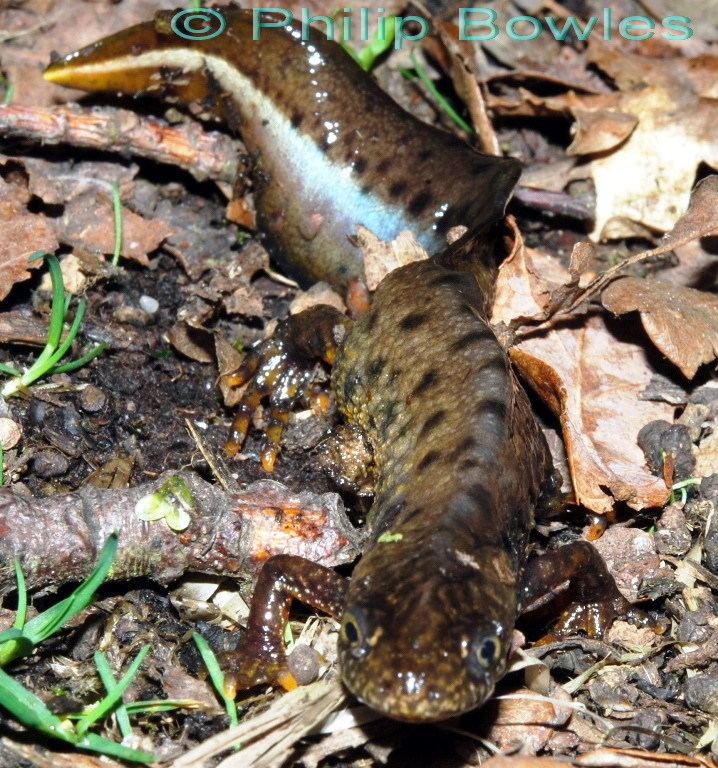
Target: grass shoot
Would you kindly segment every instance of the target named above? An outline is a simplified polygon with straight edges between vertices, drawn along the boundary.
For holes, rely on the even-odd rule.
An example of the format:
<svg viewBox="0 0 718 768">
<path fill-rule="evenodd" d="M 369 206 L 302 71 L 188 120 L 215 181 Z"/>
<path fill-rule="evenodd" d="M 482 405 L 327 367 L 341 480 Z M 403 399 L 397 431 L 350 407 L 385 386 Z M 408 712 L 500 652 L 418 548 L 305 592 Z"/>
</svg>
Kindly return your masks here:
<svg viewBox="0 0 718 768">
<path fill-rule="evenodd" d="M 58 259 L 52 254 L 38 252 L 31 257 L 32 260 L 45 258 L 50 272 L 52 287 L 52 296 L 49 331 L 45 347 L 32 365 L 23 372 L 12 366 L 0 362 L 0 373 L 5 373 L 11 377 L 0 390 L 0 395 L 6 398 L 10 397 L 27 388 L 44 376 L 73 371 L 83 366 L 99 355 L 107 345 L 103 343 L 97 345 L 77 359 L 66 363 L 61 362 L 69 350 L 78 333 L 86 312 L 86 301 L 83 297 L 78 300 L 73 319 L 66 336 L 62 339 L 63 328 L 67 319 L 71 296 L 65 293 L 63 277 Z"/>
</svg>

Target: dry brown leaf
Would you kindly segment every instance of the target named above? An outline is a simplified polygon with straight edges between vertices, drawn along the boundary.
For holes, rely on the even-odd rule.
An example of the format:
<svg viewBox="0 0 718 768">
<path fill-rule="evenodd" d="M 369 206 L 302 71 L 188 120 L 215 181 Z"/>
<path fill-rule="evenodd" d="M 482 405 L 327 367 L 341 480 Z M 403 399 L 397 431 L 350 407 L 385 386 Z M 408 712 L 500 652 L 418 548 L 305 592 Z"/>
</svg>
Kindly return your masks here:
<svg viewBox="0 0 718 768">
<path fill-rule="evenodd" d="M 580 328 L 563 328 L 523 342 L 510 351 L 512 359 L 527 380 L 560 419 L 577 502 L 598 513 L 607 513 L 616 499 L 636 509 L 662 505 L 669 495 L 663 480 L 648 472 L 643 454 L 636 442 L 639 430 L 648 422 L 658 419 L 672 420 L 673 408 L 667 404 L 639 400 L 640 394 L 650 381 L 652 372 L 645 350 L 639 345 L 614 337 L 601 316 L 593 316 Z"/>
<path fill-rule="evenodd" d="M 17 185 L 7 183 L 0 177 L 0 302 L 7 296 L 15 283 L 23 281 L 30 277 L 30 269 L 40 267 L 43 261 L 30 262 L 29 257 L 37 251 L 55 252 L 59 245 L 51 226 L 43 215 L 29 213 L 25 207 L 27 200 L 27 190 Z"/>
<path fill-rule="evenodd" d="M 635 508 L 660 506 L 669 493 L 662 480 L 649 473 L 636 439 L 640 428 L 654 419 L 672 420 L 672 406 L 638 399 L 653 373 L 644 350 L 639 345 L 615 338 L 601 316 L 593 316 L 580 328 L 566 327 L 527 339 L 509 352 L 524 377 L 560 419 L 571 478 L 578 502 L 595 512 L 605 513 L 612 508 L 614 499 L 624 501 Z M 517 317 L 541 315 L 547 297 L 569 285 L 585 267 L 592 247 L 579 243 L 572 254 L 571 272 L 567 272 L 551 256 L 538 250 L 525 248 L 519 234 L 510 259 L 502 265 L 498 276 L 492 323 L 506 327 Z"/>
<path fill-rule="evenodd" d="M 503 325 L 507 327 L 515 320 L 532 318 L 540 314 L 548 306 L 551 289 L 549 285 L 549 276 L 534 265 L 534 257 L 540 259 L 541 255 L 539 251 L 526 247 L 513 217 L 509 216 L 506 221 L 512 230 L 514 242 L 511 252 L 500 265 L 495 290 L 491 322 L 495 326 Z M 551 260 L 561 271 L 561 276 L 557 282 L 561 283 L 568 279 L 568 275 L 560 266 L 556 260 Z"/>
<path fill-rule="evenodd" d="M 596 217 L 593 238 L 612 238 L 670 231 L 687 204 L 698 166 L 703 162 L 718 169 L 718 144 L 715 127 L 718 120 L 718 57 L 706 55 L 692 57 L 651 59 L 591 40 L 591 61 L 614 79 L 621 90 L 613 93 L 585 94 L 567 93 L 544 97 L 520 87 L 513 96 L 492 96 L 487 104 L 499 114 L 515 116 L 572 115 L 576 121 L 576 136 L 568 152 L 573 155 L 598 153 L 589 166 L 596 188 Z"/>
<path fill-rule="evenodd" d="M 311 286 L 308 290 L 298 292 L 290 304 L 289 309 L 290 314 L 296 314 L 317 305 L 323 304 L 332 306 L 341 312 L 346 312 L 346 306 L 341 296 L 329 285 L 323 282 L 318 282 Z"/>
<path fill-rule="evenodd" d="M 718 357 L 718 296 L 691 288 L 676 286 L 655 280 L 625 277 L 612 282 L 602 294 L 602 303 L 610 311 L 618 315 L 638 310 L 644 327 L 656 347 L 691 380 L 701 365 Z"/>
<path fill-rule="evenodd" d="M 629 137 L 638 123 L 638 117 L 615 109 L 596 109 L 574 108 L 572 112 L 576 120 L 573 130 L 574 136 L 572 143 L 566 150 L 568 155 L 576 155 L 593 154 L 614 149 Z"/>
<path fill-rule="evenodd" d="M 95 191 L 90 191 L 69 201 L 61 221 L 61 239 L 74 247 L 105 254 L 112 254 L 115 246 L 115 230 L 113 209 L 108 195 L 99 194 Z M 146 219 L 123 207 L 122 213 L 123 227 L 122 250 L 121 254 L 124 258 L 133 260 L 145 266 L 149 265 L 148 254 L 156 250 L 164 240 L 173 234 L 173 230 L 161 219 Z"/>
<path fill-rule="evenodd" d="M 174 348 L 190 359 L 203 363 L 213 362 L 214 357 L 212 353 L 213 339 L 211 332 L 204 328 L 185 321 L 178 321 L 170 330 L 167 335 L 169 341 Z"/>
<path fill-rule="evenodd" d="M 631 225 L 623 225 L 622 220 L 637 223 L 651 230 L 669 232 L 687 206 L 697 167 L 703 162 L 718 169 L 718 145 L 715 126 L 718 121 L 718 101 L 705 82 L 714 82 L 718 58 L 707 56 L 679 59 L 653 59 L 616 50 L 604 45 L 592 45 L 592 61 L 616 80 L 623 90 L 617 104 L 621 112 L 635 116 L 639 123 L 625 142 L 617 150 L 593 159 L 591 166 L 597 195 L 594 237 L 622 237 L 634 233 Z"/>
<path fill-rule="evenodd" d="M 571 715 L 571 708 L 559 706 L 561 701 L 570 702 L 571 698 L 562 688 L 555 688 L 551 699 L 539 696 L 528 689 L 519 689 L 514 693 L 499 697 L 491 705 L 492 715 L 491 726 L 486 734 L 486 738 L 503 750 L 508 750 L 520 745 L 520 754 L 535 754 L 543 748 L 557 728 L 566 724 Z"/>
<path fill-rule="evenodd" d="M 250 317 L 262 317 L 264 313 L 264 306 L 262 297 L 256 290 L 250 282 L 243 282 L 229 295 L 224 298 L 223 303 L 228 314 Z"/>
<path fill-rule="evenodd" d="M 215 333 L 214 337 L 216 358 L 220 377 L 219 384 L 225 405 L 230 408 L 238 405 L 246 388 L 230 386 L 228 379 L 230 375 L 237 371 L 244 357 L 221 333 Z"/>
<path fill-rule="evenodd" d="M 403 230 L 393 241 L 383 241 L 363 226 L 359 226 L 357 233 L 360 240 L 364 258 L 364 267 L 366 279 L 366 284 L 369 290 L 374 290 L 387 274 L 396 269 L 412 262 L 428 258 L 427 254 L 411 232 Z"/>
</svg>

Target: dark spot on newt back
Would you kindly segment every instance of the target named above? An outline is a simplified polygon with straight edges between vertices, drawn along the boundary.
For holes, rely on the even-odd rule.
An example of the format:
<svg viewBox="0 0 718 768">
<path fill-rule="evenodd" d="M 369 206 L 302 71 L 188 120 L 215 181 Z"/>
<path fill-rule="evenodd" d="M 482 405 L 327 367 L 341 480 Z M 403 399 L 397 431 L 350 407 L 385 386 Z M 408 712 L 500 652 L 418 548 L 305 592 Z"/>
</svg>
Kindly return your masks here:
<svg viewBox="0 0 718 768">
<path fill-rule="evenodd" d="M 448 272 L 439 275 L 431 279 L 430 282 L 431 287 L 454 286 L 463 286 L 466 282 L 466 274 L 457 272 Z"/>
<path fill-rule="evenodd" d="M 486 399 L 477 404 L 476 408 L 482 419 L 482 426 L 487 419 L 490 423 L 491 431 L 499 434 L 503 432 L 506 425 L 507 407 L 506 402 L 502 399 Z"/>
<path fill-rule="evenodd" d="M 399 181 L 391 184 L 389 188 L 389 196 L 394 199 L 398 198 L 405 192 L 408 187 L 407 181 Z"/>
<path fill-rule="evenodd" d="M 418 152 L 417 156 L 420 161 L 424 162 L 428 160 L 433 156 L 433 150 L 426 148 Z"/>
<path fill-rule="evenodd" d="M 431 201 L 431 194 L 425 190 L 416 194 L 409 203 L 408 210 L 413 216 L 417 216 L 424 211 Z"/>
<path fill-rule="evenodd" d="M 391 159 L 385 158 L 379 162 L 375 170 L 380 174 L 386 174 L 391 167 L 392 163 Z"/>
<path fill-rule="evenodd" d="M 492 356 L 478 362 L 475 370 L 482 375 L 489 373 L 502 373 L 507 371 L 507 363 L 503 356 L 500 357 L 496 356 Z"/>
<path fill-rule="evenodd" d="M 477 441 L 472 435 L 463 439 L 454 449 L 451 456 L 452 460 L 459 460 L 463 455 L 472 451 L 477 447 Z"/>
<path fill-rule="evenodd" d="M 410 399 L 420 396 L 430 389 L 438 380 L 439 376 L 438 372 L 430 370 L 423 374 L 423 376 L 410 395 Z"/>
<path fill-rule="evenodd" d="M 355 172 L 359 175 L 363 174 L 367 169 L 367 161 L 363 158 L 359 157 L 354 160 L 354 168 Z"/>
<path fill-rule="evenodd" d="M 429 315 L 422 312 L 412 312 L 407 315 L 401 320 L 399 322 L 399 326 L 401 329 L 408 330 L 417 329 L 429 319 Z"/>
<path fill-rule="evenodd" d="M 421 471 L 426 469 L 435 463 L 440 459 L 441 455 L 439 451 L 432 449 L 425 455 L 417 465 L 417 469 Z"/>
<path fill-rule="evenodd" d="M 439 409 L 430 416 L 424 423 L 418 436 L 418 440 L 422 440 L 437 426 L 443 421 L 446 415 L 446 409 Z"/>
<path fill-rule="evenodd" d="M 376 358 L 369 363 L 366 370 L 368 379 L 372 381 L 378 377 L 382 372 L 386 364 L 386 360 L 382 358 Z"/>
<path fill-rule="evenodd" d="M 480 327 L 472 330 L 462 336 L 451 344 L 450 349 L 452 353 L 458 353 L 462 352 L 469 347 L 487 340 L 495 338 L 489 327 Z"/>
</svg>

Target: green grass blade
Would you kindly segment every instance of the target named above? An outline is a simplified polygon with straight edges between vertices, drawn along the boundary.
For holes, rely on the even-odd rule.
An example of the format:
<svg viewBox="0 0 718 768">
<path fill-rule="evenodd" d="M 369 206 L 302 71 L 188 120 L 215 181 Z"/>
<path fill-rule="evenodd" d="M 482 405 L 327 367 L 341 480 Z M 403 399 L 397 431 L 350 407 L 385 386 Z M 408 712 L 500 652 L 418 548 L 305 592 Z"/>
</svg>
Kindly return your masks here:
<svg viewBox="0 0 718 768">
<path fill-rule="evenodd" d="M 103 548 L 97 566 L 87 579 L 81 584 L 66 598 L 48 609 L 25 624 L 23 634 L 28 643 L 33 647 L 51 636 L 68 621 L 87 606 L 91 601 L 95 592 L 105 579 L 108 574 L 117 551 L 117 534 L 112 534 L 108 539 Z M 20 649 L 11 647 L 9 643 L 0 646 L 0 667 L 5 665 L 10 661 L 24 654 Z"/>
<path fill-rule="evenodd" d="M 53 293 L 52 297 L 50 323 L 46 346 L 36 363 L 46 354 L 46 360 L 58 346 L 61 337 L 65 313 L 65 301 L 64 282 L 58 258 L 52 254 L 47 253 L 43 255 L 50 272 Z"/>
<path fill-rule="evenodd" d="M 115 238 L 112 266 L 116 267 L 119 262 L 121 254 L 123 239 L 123 228 L 122 207 L 119 186 L 117 182 L 113 182 L 112 187 L 112 197 L 114 216 Z"/>
<path fill-rule="evenodd" d="M 76 738 L 72 730 L 68 731 L 63 722 L 48 709 L 42 700 L 37 697 L 4 671 L 0 669 L 0 705 L 9 712 L 20 722 L 25 726 L 74 744 Z"/>
<path fill-rule="evenodd" d="M 86 308 L 86 300 L 82 297 L 78 302 L 72 324 L 64 340 L 53 354 L 48 361 L 48 366 L 50 369 L 58 363 L 62 359 L 69 349 L 77 335 L 85 314 Z"/>
<path fill-rule="evenodd" d="M 54 367 L 52 373 L 63 373 L 70 372 L 82 367 L 101 354 L 108 345 L 105 341 L 98 344 L 91 350 L 79 358 L 68 363 Z"/>
<path fill-rule="evenodd" d="M 239 723 L 235 700 L 227 696 L 224 690 L 224 675 L 220 667 L 215 655 L 205 639 L 195 631 L 192 636 L 197 646 L 203 661 L 208 671 L 211 680 L 216 691 L 224 703 L 226 712 L 229 718 L 231 727 Z"/>
<path fill-rule="evenodd" d="M 44 702 L 2 670 L 0 670 L 0 705 L 9 712 L 24 726 L 78 747 L 134 762 L 151 763 L 156 759 L 151 753 L 131 749 L 101 737 L 96 734 L 87 734 L 81 738 L 66 724 L 70 721 L 62 721 L 47 708 Z"/>
<path fill-rule="evenodd" d="M 439 105 L 454 122 L 459 127 L 467 133 L 472 134 L 475 132 L 473 127 L 462 118 L 456 111 L 447 99 L 441 94 L 420 63 L 416 55 L 416 49 L 412 47 L 411 56 L 413 65 L 418 77 Z"/>
<path fill-rule="evenodd" d="M 124 745 L 111 741 L 93 733 L 88 733 L 76 743 L 78 747 L 121 759 L 129 761 L 150 764 L 156 762 L 156 757 L 151 753 L 126 747 Z"/>
<path fill-rule="evenodd" d="M 18 369 L 12 366 L 0 363 L 0 372 L 15 377 L 19 377 L 23 374 Z"/>
<path fill-rule="evenodd" d="M 78 734 L 82 735 L 97 721 L 106 717 L 121 699 L 122 695 L 134 678 L 140 665 L 150 650 L 150 644 L 145 644 L 118 683 L 111 687 L 107 694 L 89 713 L 85 715 L 77 722 L 76 729 Z M 95 662 L 97 665 L 97 657 L 99 652 L 95 652 Z"/>
<path fill-rule="evenodd" d="M 117 684 L 109 664 L 104 654 L 98 651 L 94 657 L 99 676 L 108 694 Z M 132 734 L 132 730 L 126 706 L 121 700 L 115 711 L 117 723 L 123 738 L 126 738 Z"/>
<path fill-rule="evenodd" d="M 181 700 L 183 699 L 173 700 L 168 699 L 166 700 L 151 700 L 131 702 L 125 705 L 127 712 L 132 715 L 160 713 L 182 708 L 194 709 L 201 705 L 198 701 L 190 699 Z"/>
<path fill-rule="evenodd" d="M 14 560 L 18 597 L 18 602 L 17 611 L 13 627 L 22 630 L 25 624 L 27 613 L 27 595 L 26 584 L 20 561 L 16 559 Z"/>
<path fill-rule="evenodd" d="M 12 102 L 14 98 L 16 87 L 16 83 L 8 83 L 6 87 L 6 92 L 3 101 L 4 106 L 9 106 Z"/>
<path fill-rule="evenodd" d="M 392 46 L 395 36 L 396 16 L 386 17 L 386 38 L 380 39 L 378 29 L 375 33 L 373 37 L 365 46 L 358 50 L 354 49 L 348 42 L 344 41 L 341 44 L 345 51 L 361 66 L 364 71 L 370 71 L 376 63 L 377 59 L 383 55 Z"/>
</svg>

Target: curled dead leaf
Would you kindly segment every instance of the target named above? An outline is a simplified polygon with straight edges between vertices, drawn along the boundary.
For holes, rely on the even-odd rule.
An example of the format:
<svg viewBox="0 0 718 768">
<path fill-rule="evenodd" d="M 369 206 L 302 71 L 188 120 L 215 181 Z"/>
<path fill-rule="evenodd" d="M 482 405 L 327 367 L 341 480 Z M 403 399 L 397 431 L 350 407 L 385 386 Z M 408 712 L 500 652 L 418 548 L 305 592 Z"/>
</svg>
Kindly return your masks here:
<svg viewBox="0 0 718 768">
<path fill-rule="evenodd" d="M 327 304 L 342 312 L 346 312 L 346 306 L 340 295 L 329 285 L 324 282 L 318 282 L 305 291 L 300 291 L 295 297 L 290 304 L 289 309 L 290 314 L 296 314 L 304 310 L 320 304 Z"/>
<path fill-rule="evenodd" d="M 525 341 L 511 350 L 511 358 L 523 375 L 560 420 L 567 451 L 568 462 L 577 502 L 595 512 L 607 513 L 616 499 L 636 509 L 660 506 L 666 501 L 669 492 L 663 480 L 652 475 L 645 466 L 645 459 L 636 441 L 639 429 L 652 420 L 672 418 L 673 408 L 667 404 L 640 400 L 639 396 L 650 380 L 652 372 L 645 351 L 637 344 L 615 338 L 601 316 L 593 316 L 580 328 L 563 328 Z"/>
<path fill-rule="evenodd" d="M 30 277 L 30 269 L 40 267 L 43 261 L 30 262 L 29 257 L 37 251 L 54 252 L 60 245 L 48 220 L 41 214 L 29 213 L 25 207 L 28 197 L 26 189 L 14 184 L 9 184 L 0 179 L 0 259 L 0 301 L 7 296 L 15 283 L 23 281 Z"/>
<path fill-rule="evenodd" d="M 672 285 L 661 281 L 631 277 L 624 277 L 614 281 L 604 291 L 601 298 L 603 305 L 610 311 L 618 315 L 634 311 L 639 311 L 644 328 L 657 348 L 691 380 L 701 365 L 718 357 L 718 296 L 691 288 Z"/>
<path fill-rule="evenodd" d="M 595 110 L 576 108 L 573 112 L 576 122 L 574 126 L 574 137 L 572 143 L 566 150 L 568 155 L 574 155 L 593 154 L 610 150 L 616 148 L 630 136 L 638 123 L 638 118 L 634 115 L 625 113 L 615 109 L 595 109 Z"/>
<path fill-rule="evenodd" d="M 396 269 L 412 262 L 428 258 L 428 255 L 412 233 L 407 230 L 401 232 L 394 240 L 386 242 L 381 240 L 372 232 L 364 227 L 358 226 L 358 235 L 364 256 L 364 267 L 366 279 L 366 284 L 369 290 L 374 290 L 387 274 Z"/>
</svg>

